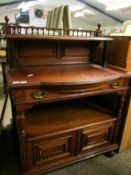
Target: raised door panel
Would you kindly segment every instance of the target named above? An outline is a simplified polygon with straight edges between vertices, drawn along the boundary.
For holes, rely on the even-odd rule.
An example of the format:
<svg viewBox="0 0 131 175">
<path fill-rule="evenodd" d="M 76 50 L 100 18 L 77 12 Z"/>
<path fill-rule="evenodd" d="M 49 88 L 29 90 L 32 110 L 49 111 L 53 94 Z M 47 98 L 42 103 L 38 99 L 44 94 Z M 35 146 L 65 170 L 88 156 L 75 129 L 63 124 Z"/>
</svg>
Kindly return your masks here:
<svg viewBox="0 0 131 175">
<path fill-rule="evenodd" d="M 70 155 L 70 147 L 69 149 L 70 145 L 69 140 L 71 140 L 71 136 L 66 136 L 66 137 L 54 139 L 52 139 L 48 141 L 43 141 L 42 143 L 38 143 L 33 145 L 34 159 L 34 163 L 37 164 L 41 162 L 41 161 L 43 162 L 50 161 L 65 157 Z"/>
<path fill-rule="evenodd" d="M 28 164 L 28 168 L 30 168 L 34 166 L 36 167 L 43 164 L 43 168 L 44 168 L 57 165 L 60 164 L 61 160 L 62 161 L 68 162 L 66 161 L 71 158 L 74 154 L 75 141 L 76 137 L 76 133 L 75 132 L 71 132 L 65 134 L 48 137 L 42 139 L 38 139 L 31 141 L 29 139 L 28 144 L 31 146 L 28 146 L 28 150 L 29 149 L 27 154 L 29 155 L 30 153 L 30 156 L 26 156 L 29 158 L 27 159 L 32 159 L 32 161 L 28 160 L 26 161 L 30 164 Z"/>
<path fill-rule="evenodd" d="M 113 133 L 115 121 L 110 122 L 106 123 L 91 127 L 92 128 L 85 128 L 82 130 L 81 139 L 80 153 L 88 153 L 94 151 L 96 151 L 100 149 L 100 150 L 102 149 L 106 149 L 106 145 L 107 147 L 112 144 L 113 144 Z"/>
</svg>

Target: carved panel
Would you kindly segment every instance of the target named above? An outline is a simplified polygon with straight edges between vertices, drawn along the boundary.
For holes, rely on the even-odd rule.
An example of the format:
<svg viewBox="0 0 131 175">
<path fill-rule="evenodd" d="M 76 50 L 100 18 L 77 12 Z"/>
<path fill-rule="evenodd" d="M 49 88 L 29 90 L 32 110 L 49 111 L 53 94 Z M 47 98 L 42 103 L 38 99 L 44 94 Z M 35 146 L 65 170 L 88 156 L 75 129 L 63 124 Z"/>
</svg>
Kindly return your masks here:
<svg viewBox="0 0 131 175">
<path fill-rule="evenodd" d="M 74 63 L 80 62 L 84 63 L 85 61 L 85 63 L 89 62 L 89 60 L 91 56 L 91 49 L 87 44 L 87 43 L 82 44 L 78 43 L 72 45 L 71 44 L 67 45 L 68 44 L 63 45 L 62 50 L 61 48 L 61 52 L 62 60 L 65 62 L 76 62 Z"/>
<path fill-rule="evenodd" d="M 86 151 L 99 147 L 99 146 L 111 144 L 112 140 L 112 134 L 114 127 L 114 122 L 109 122 L 111 123 L 108 123 L 104 125 L 104 124 L 100 126 L 94 126 L 94 128 L 88 129 L 90 128 L 86 128 L 83 130 L 82 137 L 82 151 Z"/>
<path fill-rule="evenodd" d="M 49 63 L 49 61 L 51 61 L 52 59 L 52 61 L 56 59 L 56 44 L 54 43 L 50 43 L 49 45 L 47 41 L 47 43 L 43 42 L 38 42 L 40 43 L 33 41 L 32 43 L 28 43 L 28 41 L 26 41 L 22 46 L 22 43 L 18 43 L 18 51 L 19 55 L 17 59 L 17 64 L 20 65 L 40 65 Z"/>
<path fill-rule="evenodd" d="M 47 140 L 43 140 L 39 141 L 38 142 L 33 144 L 33 148 L 34 164 L 36 164 L 45 163 L 54 161 L 58 161 L 64 158 L 66 158 L 71 157 L 72 153 L 73 145 L 73 138 L 72 134 L 68 134 L 70 135 L 62 136 L 56 136 L 56 138 L 51 138 Z"/>
</svg>

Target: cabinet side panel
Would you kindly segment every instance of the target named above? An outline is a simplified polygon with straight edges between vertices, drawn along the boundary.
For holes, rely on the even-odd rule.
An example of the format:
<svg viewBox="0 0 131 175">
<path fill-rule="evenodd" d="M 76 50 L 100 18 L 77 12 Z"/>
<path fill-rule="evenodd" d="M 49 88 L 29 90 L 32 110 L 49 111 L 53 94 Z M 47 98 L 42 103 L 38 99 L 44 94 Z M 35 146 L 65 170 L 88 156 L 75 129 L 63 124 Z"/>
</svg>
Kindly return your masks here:
<svg viewBox="0 0 131 175">
<path fill-rule="evenodd" d="M 129 40 L 128 38 L 120 37 L 115 37 L 113 41 L 109 44 L 108 57 L 109 64 L 116 65 L 114 66 L 120 67 L 125 69 L 126 68 L 127 54 L 128 50 Z"/>
</svg>

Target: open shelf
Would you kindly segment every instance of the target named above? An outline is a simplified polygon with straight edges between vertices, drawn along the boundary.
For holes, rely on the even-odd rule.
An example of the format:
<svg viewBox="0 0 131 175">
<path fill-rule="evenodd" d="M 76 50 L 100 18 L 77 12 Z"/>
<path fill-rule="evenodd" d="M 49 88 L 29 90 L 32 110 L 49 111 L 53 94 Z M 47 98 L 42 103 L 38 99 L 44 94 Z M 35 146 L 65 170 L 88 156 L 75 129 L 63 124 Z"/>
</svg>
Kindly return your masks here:
<svg viewBox="0 0 131 175">
<path fill-rule="evenodd" d="M 60 132 L 61 133 L 78 129 L 85 127 L 97 126 L 97 125 L 115 121 L 115 118 L 112 116 L 95 109 L 89 107 L 84 103 L 81 101 L 72 100 L 70 101 L 58 102 L 38 105 L 31 109 L 25 112 L 26 121 L 25 124 L 25 128 L 24 128 L 27 133 L 28 136 L 31 137 L 39 136 L 44 135 L 44 136 L 48 135 L 52 135 Z"/>
</svg>

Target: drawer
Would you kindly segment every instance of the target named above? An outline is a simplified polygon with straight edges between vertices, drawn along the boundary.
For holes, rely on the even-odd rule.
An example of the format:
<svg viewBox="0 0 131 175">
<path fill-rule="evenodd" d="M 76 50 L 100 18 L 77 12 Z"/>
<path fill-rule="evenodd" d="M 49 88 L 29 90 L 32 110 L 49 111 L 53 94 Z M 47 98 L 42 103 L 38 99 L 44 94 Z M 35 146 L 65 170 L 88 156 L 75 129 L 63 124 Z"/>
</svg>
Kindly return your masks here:
<svg viewBox="0 0 131 175">
<path fill-rule="evenodd" d="M 47 102 L 65 99 L 75 98 L 84 96 L 89 95 L 106 93 L 111 92 L 119 92 L 123 90 L 127 90 L 128 88 L 128 81 L 125 79 L 119 79 L 115 80 L 101 83 L 90 84 L 84 85 L 64 86 L 42 86 L 34 88 L 18 89 L 13 90 L 13 96 L 15 100 L 15 102 L 19 104 L 24 103 L 32 103 Z"/>
</svg>

